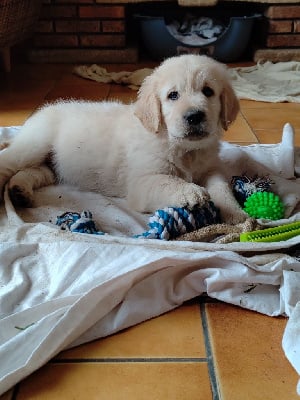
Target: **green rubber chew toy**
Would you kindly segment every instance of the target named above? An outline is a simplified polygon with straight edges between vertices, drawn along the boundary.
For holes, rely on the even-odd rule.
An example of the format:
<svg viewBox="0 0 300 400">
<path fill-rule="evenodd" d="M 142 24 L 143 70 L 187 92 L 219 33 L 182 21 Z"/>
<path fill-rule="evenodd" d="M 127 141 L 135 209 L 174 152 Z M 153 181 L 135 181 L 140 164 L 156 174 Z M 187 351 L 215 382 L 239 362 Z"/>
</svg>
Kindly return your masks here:
<svg viewBox="0 0 300 400">
<path fill-rule="evenodd" d="M 275 194 L 271 192 L 256 192 L 247 198 L 244 204 L 244 210 L 250 217 L 255 218 L 260 218 L 265 219 L 276 220 L 280 219 L 284 217 L 284 206 L 282 202 L 279 197 Z"/>
</svg>

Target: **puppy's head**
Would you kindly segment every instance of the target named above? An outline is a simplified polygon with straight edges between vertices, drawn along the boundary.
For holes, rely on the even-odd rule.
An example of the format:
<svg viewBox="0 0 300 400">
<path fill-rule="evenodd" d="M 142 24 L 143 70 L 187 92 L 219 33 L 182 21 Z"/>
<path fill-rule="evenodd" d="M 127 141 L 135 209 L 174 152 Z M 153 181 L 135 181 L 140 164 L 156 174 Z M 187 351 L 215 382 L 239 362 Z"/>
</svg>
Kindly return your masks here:
<svg viewBox="0 0 300 400">
<path fill-rule="evenodd" d="M 137 116 L 149 131 L 168 135 L 170 140 L 189 143 L 192 147 L 196 147 L 200 142 L 221 136 L 222 129 L 226 129 L 235 119 L 239 110 L 239 104 L 231 85 L 225 66 L 205 56 L 193 55 L 184 55 L 168 59 L 164 62 L 149 76 L 145 80 L 140 89 L 135 111 Z"/>
</svg>

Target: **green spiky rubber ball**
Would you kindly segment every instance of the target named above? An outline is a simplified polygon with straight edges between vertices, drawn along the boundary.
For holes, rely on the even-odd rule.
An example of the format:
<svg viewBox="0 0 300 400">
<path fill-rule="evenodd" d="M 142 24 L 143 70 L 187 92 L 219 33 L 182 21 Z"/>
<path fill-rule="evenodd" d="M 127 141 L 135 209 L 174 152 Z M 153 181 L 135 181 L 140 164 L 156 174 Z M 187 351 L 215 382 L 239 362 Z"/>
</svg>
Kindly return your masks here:
<svg viewBox="0 0 300 400">
<path fill-rule="evenodd" d="M 251 194 L 247 199 L 244 204 L 244 210 L 250 217 L 255 218 L 268 219 L 272 220 L 276 220 L 280 219 L 284 217 L 284 206 L 282 202 L 279 197 L 275 194 L 271 192 L 258 192 Z"/>
</svg>

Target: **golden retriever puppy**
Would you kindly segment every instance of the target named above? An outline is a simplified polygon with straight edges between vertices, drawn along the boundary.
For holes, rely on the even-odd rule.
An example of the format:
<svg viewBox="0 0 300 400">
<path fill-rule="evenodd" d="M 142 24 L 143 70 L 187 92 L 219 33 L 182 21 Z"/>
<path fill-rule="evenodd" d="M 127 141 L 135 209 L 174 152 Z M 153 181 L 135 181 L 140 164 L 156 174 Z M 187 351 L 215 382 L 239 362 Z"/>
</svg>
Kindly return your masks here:
<svg viewBox="0 0 300 400">
<path fill-rule="evenodd" d="M 108 196 L 126 197 L 131 208 L 141 212 L 152 212 L 165 206 L 190 207 L 201 206 L 210 198 L 220 209 L 224 222 L 235 223 L 245 220 L 246 215 L 237 204 L 230 187 L 222 175 L 222 166 L 218 157 L 219 143 L 222 133 L 236 117 L 239 110 L 239 104 L 230 83 L 224 66 L 208 57 L 196 55 L 183 55 L 165 60 L 142 84 L 136 102 L 129 105 L 113 102 L 64 101 L 45 106 L 28 119 L 10 146 L 0 153 L 0 193 L 7 182 L 11 198 L 16 205 L 31 206 L 33 202 L 33 189 L 59 182 L 72 184 L 83 190 L 96 191 Z M 47 165 L 46 161 L 50 154 L 54 172 Z"/>
</svg>

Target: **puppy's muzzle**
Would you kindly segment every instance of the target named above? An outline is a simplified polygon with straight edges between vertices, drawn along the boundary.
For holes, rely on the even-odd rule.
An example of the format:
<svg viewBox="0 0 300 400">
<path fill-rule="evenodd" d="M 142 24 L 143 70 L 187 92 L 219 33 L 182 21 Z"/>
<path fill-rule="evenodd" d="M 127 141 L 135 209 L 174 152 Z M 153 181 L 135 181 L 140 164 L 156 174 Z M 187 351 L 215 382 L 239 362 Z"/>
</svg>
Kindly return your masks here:
<svg viewBox="0 0 300 400">
<path fill-rule="evenodd" d="M 199 110 L 193 110 L 186 113 L 183 118 L 185 122 L 186 128 L 186 136 L 190 138 L 198 139 L 205 136 L 207 134 L 204 129 L 204 124 L 206 117 L 204 112 Z"/>
</svg>

